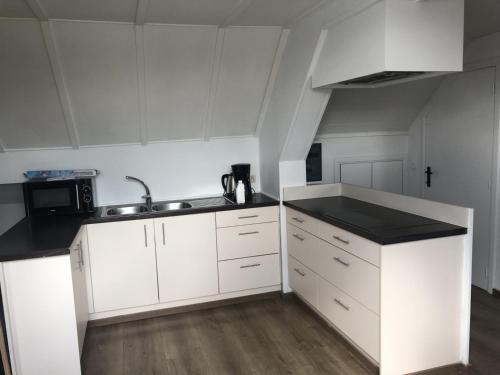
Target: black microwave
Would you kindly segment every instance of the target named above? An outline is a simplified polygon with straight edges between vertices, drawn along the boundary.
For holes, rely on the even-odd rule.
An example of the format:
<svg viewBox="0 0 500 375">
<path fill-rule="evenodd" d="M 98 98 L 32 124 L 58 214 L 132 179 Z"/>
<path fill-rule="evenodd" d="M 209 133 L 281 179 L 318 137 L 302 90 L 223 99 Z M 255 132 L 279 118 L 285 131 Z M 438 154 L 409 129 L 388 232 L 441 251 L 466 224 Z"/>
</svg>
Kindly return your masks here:
<svg viewBox="0 0 500 375">
<path fill-rule="evenodd" d="M 23 184 L 24 197 L 26 213 L 26 216 L 42 216 L 66 214 L 67 215 L 81 215 L 91 213 L 95 211 L 94 202 L 94 188 L 93 179 L 86 178 L 84 179 L 58 180 L 56 181 L 30 181 Z"/>
</svg>

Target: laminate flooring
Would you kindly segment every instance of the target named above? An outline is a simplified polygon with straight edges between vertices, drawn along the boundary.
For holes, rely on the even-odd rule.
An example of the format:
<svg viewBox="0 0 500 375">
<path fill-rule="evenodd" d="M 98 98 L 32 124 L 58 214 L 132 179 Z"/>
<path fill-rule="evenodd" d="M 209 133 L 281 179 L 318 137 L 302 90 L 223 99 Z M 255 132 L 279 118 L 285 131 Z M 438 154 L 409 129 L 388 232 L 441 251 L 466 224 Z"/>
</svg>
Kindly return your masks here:
<svg viewBox="0 0 500 375">
<path fill-rule="evenodd" d="M 263 300 L 107 326 L 90 328 L 87 333 L 82 362 L 83 374 L 90 375 L 212 374 L 216 375 L 277 374 L 324 374 L 359 375 L 378 374 L 377 369 L 346 343 L 344 339 L 295 297 L 289 296 L 282 298 L 278 296 Z M 445 369 L 427 373 L 438 375 L 470 374 L 475 375 L 500 375 L 500 299 L 474 288 L 473 299 L 471 342 L 471 358 L 472 366 L 466 369 Z"/>
</svg>

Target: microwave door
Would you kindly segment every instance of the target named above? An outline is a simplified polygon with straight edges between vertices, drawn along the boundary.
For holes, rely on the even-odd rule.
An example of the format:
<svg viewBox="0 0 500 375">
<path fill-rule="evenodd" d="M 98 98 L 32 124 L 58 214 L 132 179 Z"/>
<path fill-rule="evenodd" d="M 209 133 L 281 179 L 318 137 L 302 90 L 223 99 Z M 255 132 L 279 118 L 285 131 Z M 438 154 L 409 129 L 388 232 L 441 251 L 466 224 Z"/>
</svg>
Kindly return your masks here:
<svg viewBox="0 0 500 375">
<path fill-rule="evenodd" d="M 80 201 L 78 187 L 77 183 L 66 183 L 34 184 L 29 187 L 29 195 L 31 215 L 70 214 L 80 212 Z"/>
</svg>

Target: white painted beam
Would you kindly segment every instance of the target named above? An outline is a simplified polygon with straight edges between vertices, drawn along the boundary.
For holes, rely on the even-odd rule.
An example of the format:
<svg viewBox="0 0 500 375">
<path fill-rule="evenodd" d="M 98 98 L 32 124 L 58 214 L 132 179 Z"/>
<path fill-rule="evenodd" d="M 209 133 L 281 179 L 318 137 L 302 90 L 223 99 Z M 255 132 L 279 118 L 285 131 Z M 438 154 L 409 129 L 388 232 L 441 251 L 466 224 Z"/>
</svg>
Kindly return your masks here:
<svg viewBox="0 0 500 375">
<path fill-rule="evenodd" d="M 146 89 L 145 66 L 144 32 L 144 26 L 140 25 L 136 25 L 134 29 L 135 29 L 136 57 L 137 61 L 138 96 L 139 106 L 139 120 L 141 143 L 143 145 L 147 145 L 148 141 L 147 122 L 147 104 Z"/>
<path fill-rule="evenodd" d="M 252 4 L 254 0 L 240 0 L 233 8 L 230 12 L 228 16 L 222 21 L 220 25 L 221 27 L 225 27 L 230 25 L 234 23 L 240 15 L 244 13 Z"/>
<path fill-rule="evenodd" d="M 26 3 L 39 21 L 47 21 L 48 17 L 47 13 L 41 4 L 39 0 L 25 0 Z"/>
<path fill-rule="evenodd" d="M 138 0 L 136 15 L 135 21 L 136 25 L 140 25 L 142 26 L 145 22 L 145 18 L 146 18 L 150 0 Z"/>
<path fill-rule="evenodd" d="M 50 63 L 58 94 L 64 117 L 66 126 L 71 143 L 73 149 L 78 149 L 80 146 L 79 136 L 77 128 L 72 105 L 69 93 L 66 84 L 59 53 L 57 47 L 53 30 L 50 21 L 42 21 L 40 24 L 42 33 Z"/>
<path fill-rule="evenodd" d="M 261 107 L 259 117 L 256 128 L 255 133 L 256 136 L 259 137 L 261 133 L 263 124 L 267 113 L 276 80 L 281 62 L 283 56 L 290 30 L 284 29 L 281 33 L 279 41 L 274 58 L 272 68 L 269 77 L 263 101 Z"/>
<path fill-rule="evenodd" d="M 217 92 L 222 61 L 222 57 L 225 35 L 225 29 L 219 28 L 217 33 L 215 51 L 212 59 L 211 74 L 205 119 L 203 133 L 203 137 L 205 141 L 210 140 L 210 136 L 213 125 L 213 120 L 215 109 Z"/>
</svg>

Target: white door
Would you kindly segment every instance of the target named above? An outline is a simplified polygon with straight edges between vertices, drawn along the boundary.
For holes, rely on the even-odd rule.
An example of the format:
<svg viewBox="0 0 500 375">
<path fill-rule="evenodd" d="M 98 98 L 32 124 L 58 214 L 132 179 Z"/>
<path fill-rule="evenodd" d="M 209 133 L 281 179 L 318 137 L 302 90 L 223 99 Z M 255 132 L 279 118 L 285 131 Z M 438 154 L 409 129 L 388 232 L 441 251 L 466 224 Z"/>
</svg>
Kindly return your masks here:
<svg viewBox="0 0 500 375">
<path fill-rule="evenodd" d="M 490 211 L 491 201 L 490 182 L 492 171 L 493 139 L 494 131 L 494 90 L 495 68 L 486 68 L 447 77 L 433 99 L 425 127 L 425 167 L 431 167 L 431 186 L 428 188 L 424 175 L 424 197 L 427 199 L 474 208 L 473 278 L 473 284 L 484 289 L 488 288 L 488 274 L 490 247 Z"/>
<path fill-rule="evenodd" d="M 132 307 L 150 305 L 158 303 L 158 294 L 156 264 L 154 226 L 153 220 L 136 220 L 87 225 L 92 282 L 92 286 L 95 312 L 106 311 Z"/>
<path fill-rule="evenodd" d="M 160 302 L 165 302 L 193 298 L 218 294 L 218 274 L 216 240 L 215 213 L 201 214 L 169 217 L 155 220 L 155 227 L 157 246 L 157 259 L 159 292 Z"/>
</svg>

